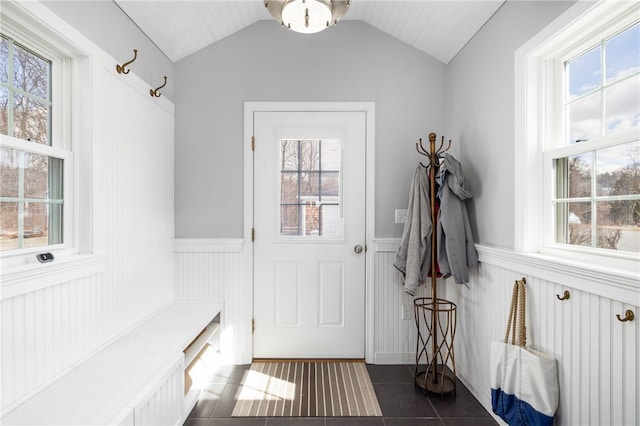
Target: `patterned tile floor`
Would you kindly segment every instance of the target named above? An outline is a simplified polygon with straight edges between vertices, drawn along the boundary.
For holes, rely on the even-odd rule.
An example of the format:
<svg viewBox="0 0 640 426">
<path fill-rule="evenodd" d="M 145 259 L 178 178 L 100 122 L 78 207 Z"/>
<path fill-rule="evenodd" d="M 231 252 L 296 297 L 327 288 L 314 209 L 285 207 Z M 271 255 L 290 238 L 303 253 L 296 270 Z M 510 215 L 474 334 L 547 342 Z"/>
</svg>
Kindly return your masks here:
<svg viewBox="0 0 640 426">
<path fill-rule="evenodd" d="M 383 414 L 382 418 L 273 418 L 230 418 L 243 378 L 250 365 L 224 367 L 212 377 L 208 386 L 187 420 L 184 426 L 377 426 L 486 426 L 498 424 L 462 384 L 458 382 L 455 397 L 425 395 L 414 387 L 413 366 L 401 365 L 367 365 L 368 370 Z"/>
</svg>

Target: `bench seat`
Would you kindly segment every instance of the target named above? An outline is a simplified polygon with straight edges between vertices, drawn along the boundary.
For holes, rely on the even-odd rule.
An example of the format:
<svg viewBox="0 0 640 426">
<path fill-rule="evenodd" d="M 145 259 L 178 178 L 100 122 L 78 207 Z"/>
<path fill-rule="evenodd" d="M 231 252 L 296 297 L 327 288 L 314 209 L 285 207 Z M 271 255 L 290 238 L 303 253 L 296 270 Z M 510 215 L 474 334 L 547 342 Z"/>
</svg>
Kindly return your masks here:
<svg viewBox="0 0 640 426">
<path fill-rule="evenodd" d="M 203 330 L 208 329 L 207 337 L 215 332 L 219 321 L 222 304 L 198 302 L 188 303 L 179 302 L 169 305 L 97 352 L 75 368 L 11 411 L 0 420 L 1 424 L 63 425 L 142 424 L 140 416 L 135 412 L 155 390 L 160 387 L 165 376 L 175 370 L 174 384 L 169 387 L 167 398 L 184 400 L 178 402 L 181 411 L 185 410 L 185 392 L 184 388 L 185 350 L 198 352 L 206 342 L 202 342 Z M 168 413 L 172 422 L 182 423 L 185 413 Z"/>
</svg>

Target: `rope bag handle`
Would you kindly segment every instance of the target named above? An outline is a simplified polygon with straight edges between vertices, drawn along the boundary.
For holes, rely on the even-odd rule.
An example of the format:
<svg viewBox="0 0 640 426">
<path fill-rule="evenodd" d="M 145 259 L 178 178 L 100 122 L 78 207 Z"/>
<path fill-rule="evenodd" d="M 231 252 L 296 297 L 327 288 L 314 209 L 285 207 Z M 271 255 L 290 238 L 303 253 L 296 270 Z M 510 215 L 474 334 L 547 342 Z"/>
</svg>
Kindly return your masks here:
<svg viewBox="0 0 640 426">
<path fill-rule="evenodd" d="M 504 341 L 505 343 L 509 343 L 509 336 L 511 333 L 511 344 L 517 345 L 522 347 L 526 346 L 526 280 L 524 277 L 520 280 L 516 280 L 513 287 L 512 294 L 512 298 Z M 517 344 L 516 341 L 516 329 L 517 331 Z"/>
</svg>

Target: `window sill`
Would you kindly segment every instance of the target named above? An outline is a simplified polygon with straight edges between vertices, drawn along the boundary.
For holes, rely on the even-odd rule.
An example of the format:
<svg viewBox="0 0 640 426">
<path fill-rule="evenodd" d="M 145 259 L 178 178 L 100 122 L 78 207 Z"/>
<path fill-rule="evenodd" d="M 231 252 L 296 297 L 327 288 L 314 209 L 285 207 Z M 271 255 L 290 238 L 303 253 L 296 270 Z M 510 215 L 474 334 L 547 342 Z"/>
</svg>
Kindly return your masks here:
<svg viewBox="0 0 640 426">
<path fill-rule="evenodd" d="M 2 270 L 0 289 L 0 301 L 24 294 L 60 284 L 64 282 L 104 272 L 106 261 L 106 254 L 84 254 L 57 258 L 53 262 L 41 264 L 33 264 L 22 265 L 18 267 L 6 268 Z"/>
<path fill-rule="evenodd" d="M 508 250 L 493 247 L 477 245 L 480 262 L 486 263 L 513 270 L 539 278 L 618 301 L 640 307 L 640 283 L 638 271 L 624 271 L 595 265 L 577 261 L 539 253 L 518 253 Z"/>
</svg>

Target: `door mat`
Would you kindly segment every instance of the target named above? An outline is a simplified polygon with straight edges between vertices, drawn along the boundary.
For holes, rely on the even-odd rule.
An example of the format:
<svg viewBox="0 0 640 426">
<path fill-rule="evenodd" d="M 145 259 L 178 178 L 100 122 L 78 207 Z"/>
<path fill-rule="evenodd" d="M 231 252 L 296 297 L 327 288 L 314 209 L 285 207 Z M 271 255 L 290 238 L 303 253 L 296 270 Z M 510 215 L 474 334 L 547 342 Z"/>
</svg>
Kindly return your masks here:
<svg viewBox="0 0 640 426">
<path fill-rule="evenodd" d="M 364 362 L 327 362 L 288 361 L 284 362 L 254 362 L 243 382 L 240 393 L 231 417 L 345 417 L 349 416 L 370 417 L 380 417 L 382 413 Z"/>
</svg>

